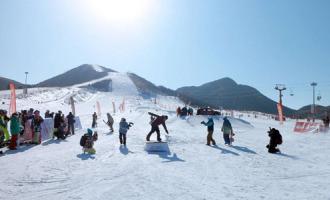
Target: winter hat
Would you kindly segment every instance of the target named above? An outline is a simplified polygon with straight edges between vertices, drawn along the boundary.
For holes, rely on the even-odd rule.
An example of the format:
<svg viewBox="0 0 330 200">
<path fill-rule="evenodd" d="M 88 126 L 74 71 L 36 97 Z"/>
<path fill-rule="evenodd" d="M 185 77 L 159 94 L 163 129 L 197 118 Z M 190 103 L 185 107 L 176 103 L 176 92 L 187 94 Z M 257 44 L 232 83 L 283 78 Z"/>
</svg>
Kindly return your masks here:
<svg viewBox="0 0 330 200">
<path fill-rule="evenodd" d="M 122 123 L 123 122 L 127 120 L 125 118 L 121 118 Z"/>
<path fill-rule="evenodd" d="M 87 134 L 91 136 L 92 136 L 93 132 L 89 127 L 87 130 Z"/>
</svg>

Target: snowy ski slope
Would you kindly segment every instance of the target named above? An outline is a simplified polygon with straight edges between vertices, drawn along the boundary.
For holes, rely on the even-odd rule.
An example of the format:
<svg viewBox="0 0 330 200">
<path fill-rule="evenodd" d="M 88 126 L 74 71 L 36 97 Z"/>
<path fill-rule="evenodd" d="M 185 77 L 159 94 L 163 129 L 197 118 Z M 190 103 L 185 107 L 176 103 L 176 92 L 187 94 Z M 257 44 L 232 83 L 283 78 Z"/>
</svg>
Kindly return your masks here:
<svg viewBox="0 0 330 200">
<path fill-rule="evenodd" d="M 91 116 L 95 109 L 96 100 L 100 102 L 102 114 L 98 127 L 99 139 L 95 144 L 97 154 L 92 155 L 83 155 L 79 143 L 80 137 L 85 130 L 79 131 L 73 136 L 64 141 L 50 140 L 38 146 L 22 146 L 16 151 L 7 151 L 0 159 L 0 199 L 12 200 L 17 199 L 23 200 L 94 199 L 136 200 L 147 199 L 155 200 L 174 199 L 214 200 L 225 199 L 234 200 L 238 199 L 305 200 L 330 200 L 330 159 L 330 134 L 293 134 L 294 121 L 288 121 L 282 126 L 277 122 L 262 118 L 250 118 L 246 115 L 240 120 L 231 118 L 236 134 L 236 139 L 233 147 L 224 146 L 221 132 L 222 118 L 215 118 L 215 129 L 214 138 L 218 144 L 217 148 L 206 146 L 206 127 L 199 123 L 207 117 L 196 116 L 185 119 L 177 118 L 174 109 L 178 106 L 183 106 L 182 102 L 173 97 L 158 96 L 156 103 L 153 99 L 144 99 L 138 95 L 137 90 L 125 74 L 116 74 L 114 79 L 114 93 L 93 92 L 75 87 L 69 88 L 50 88 L 37 92 L 25 99 L 18 99 L 17 104 L 18 109 L 38 108 L 43 112 L 48 109 L 52 111 L 62 110 L 65 114 L 71 110 L 66 101 L 72 94 L 77 102 L 76 109 L 85 129 L 91 125 Z M 167 124 L 170 134 L 169 138 L 164 136 L 164 131 L 161 127 L 163 141 L 167 139 L 171 153 L 150 153 L 144 152 L 145 137 L 150 129 L 148 111 L 170 116 Z M 268 142 L 267 130 L 269 126 L 278 128 L 283 135 L 284 143 L 280 148 L 283 154 L 273 155 L 267 153 L 265 146 Z M 120 147 L 118 139 L 118 123 L 122 117 L 135 124 L 128 132 L 127 148 Z M 115 133 L 111 134 L 101 119 L 106 119 L 105 112 L 111 112 L 115 119 Z M 112 102 L 115 102 L 117 108 L 125 100 L 126 111 L 113 113 Z M 8 105 L 1 105 L 2 109 Z"/>
</svg>

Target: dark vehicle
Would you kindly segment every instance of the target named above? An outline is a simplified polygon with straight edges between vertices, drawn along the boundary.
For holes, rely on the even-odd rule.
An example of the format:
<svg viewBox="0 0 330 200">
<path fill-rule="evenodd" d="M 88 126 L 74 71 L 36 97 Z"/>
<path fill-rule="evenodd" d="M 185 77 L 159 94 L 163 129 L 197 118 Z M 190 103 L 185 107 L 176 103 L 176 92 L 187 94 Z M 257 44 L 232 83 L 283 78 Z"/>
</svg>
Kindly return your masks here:
<svg viewBox="0 0 330 200">
<path fill-rule="evenodd" d="M 220 115 L 222 114 L 218 111 L 216 111 L 210 108 L 201 108 L 197 110 L 197 115 Z"/>
</svg>

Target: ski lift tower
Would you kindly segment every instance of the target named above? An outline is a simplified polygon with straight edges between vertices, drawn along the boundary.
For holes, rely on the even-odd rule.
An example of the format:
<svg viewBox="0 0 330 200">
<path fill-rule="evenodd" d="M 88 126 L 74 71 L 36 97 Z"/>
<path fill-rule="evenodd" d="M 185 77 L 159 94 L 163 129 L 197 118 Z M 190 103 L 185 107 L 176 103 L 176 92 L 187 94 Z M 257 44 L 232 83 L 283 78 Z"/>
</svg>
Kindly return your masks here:
<svg viewBox="0 0 330 200">
<path fill-rule="evenodd" d="M 283 94 L 282 93 L 285 89 L 286 91 L 286 86 L 283 84 L 276 84 L 276 85 L 275 89 L 279 91 L 279 103 L 282 107 L 283 103 L 282 105 L 282 100 Z"/>
<path fill-rule="evenodd" d="M 25 85 L 23 90 L 23 94 L 26 98 L 28 93 L 27 90 L 28 86 L 27 85 L 27 80 L 28 72 L 25 72 Z"/>
<path fill-rule="evenodd" d="M 313 104 L 311 109 L 311 113 L 313 118 L 313 122 L 315 122 L 316 107 L 315 106 L 315 88 L 317 85 L 317 83 L 316 82 L 312 82 L 311 85 L 313 88 Z"/>
</svg>

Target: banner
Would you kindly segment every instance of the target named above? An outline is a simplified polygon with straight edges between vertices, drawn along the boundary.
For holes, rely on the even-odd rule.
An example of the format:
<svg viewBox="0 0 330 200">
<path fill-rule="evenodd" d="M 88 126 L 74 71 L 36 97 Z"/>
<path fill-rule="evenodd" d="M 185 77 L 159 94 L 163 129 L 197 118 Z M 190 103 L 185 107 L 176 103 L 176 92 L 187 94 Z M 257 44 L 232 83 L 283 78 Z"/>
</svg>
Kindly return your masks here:
<svg viewBox="0 0 330 200">
<path fill-rule="evenodd" d="M 122 112 L 126 111 L 125 110 L 125 98 L 123 98 L 123 101 L 121 105 L 120 103 L 119 110 Z"/>
<path fill-rule="evenodd" d="M 75 104 L 73 96 L 71 96 L 70 99 L 70 101 L 72 113 L 73 115 L 77 114 L 75 112 Z"/>
<path fill-rule="evenodd" d="M 97 115 L 100 116 L 101 116 L 101 109 L 99 101 L 96 102 L 97 110 Z"/>
<path fill-rule="evenodd" d="M 322 130 L 322 128 L 321 124 L 313 122 L 296 122 L 295 129 L 294 127 L 294 132 L 301 133 L 311 132 L 316 133 Z"/>
<path fill-rule="evenodd" d="M 279 118 L 280 123 L 283 124 L 284 119 L 283 118 L 283 111 L 282 104 L 277 104 L 277 106 Z"/>
<path fill-rule="evenodd" d="M 117 113 L 116 112 L 115 102 L 112 102 L 113 108 L 113 113 Z"/>
<path fill-rule="evenodd" d="M 9 113 L 10 115 L 16 112 L 16 96 L 15 87 L 14 83 L 10 83 L 9 87 L 10 85 L 11 94 L 11 98 L 10 102 Z"/>
</svg>

